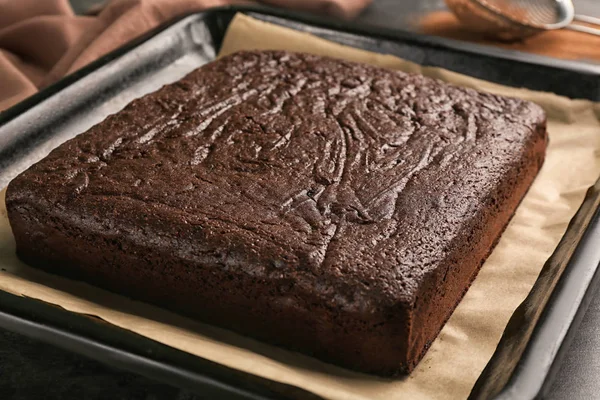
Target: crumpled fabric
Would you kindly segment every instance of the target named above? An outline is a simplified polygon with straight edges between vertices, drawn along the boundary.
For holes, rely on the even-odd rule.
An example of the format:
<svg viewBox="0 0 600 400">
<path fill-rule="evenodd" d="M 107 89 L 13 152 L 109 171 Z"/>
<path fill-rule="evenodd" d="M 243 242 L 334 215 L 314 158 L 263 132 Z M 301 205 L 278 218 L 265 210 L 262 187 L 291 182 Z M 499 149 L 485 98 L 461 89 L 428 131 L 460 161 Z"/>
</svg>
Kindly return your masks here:
<svg viewBox="0 0 600 400">
<path fill-rule="evenodd" d="M 0 0 L 0 111 L 17 103 L 68 74 L 81 68 L 90 62 L 163 23 L 180 15 L 213 7 L 237 4 L 251 4 L 249 0 L 111 0 L 94 15 L 75 15 L 68 0 Z M 304 11 L 326 14 L 347 19 L 355 18 L 372 0 L 259 0 L 260 3 Z"/>
</svg>

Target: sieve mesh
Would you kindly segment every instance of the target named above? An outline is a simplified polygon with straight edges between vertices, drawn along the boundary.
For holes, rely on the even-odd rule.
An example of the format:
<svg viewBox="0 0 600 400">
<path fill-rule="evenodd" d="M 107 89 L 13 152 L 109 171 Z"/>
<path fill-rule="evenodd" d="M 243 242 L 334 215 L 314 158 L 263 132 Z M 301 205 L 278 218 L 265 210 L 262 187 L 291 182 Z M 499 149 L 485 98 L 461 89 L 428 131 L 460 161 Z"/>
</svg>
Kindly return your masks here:
<svg viewBox="0 0 600 400">
<path fill-rule="evenodd" d="M 529 25 L 535 25 L 539 26 L 553 24 L 560 22 L 562 17 L 561 12 L 561 3 L 555 0 L 478 0 L 483 4 L 508 17 L 519 22 Z"/>
</svg>

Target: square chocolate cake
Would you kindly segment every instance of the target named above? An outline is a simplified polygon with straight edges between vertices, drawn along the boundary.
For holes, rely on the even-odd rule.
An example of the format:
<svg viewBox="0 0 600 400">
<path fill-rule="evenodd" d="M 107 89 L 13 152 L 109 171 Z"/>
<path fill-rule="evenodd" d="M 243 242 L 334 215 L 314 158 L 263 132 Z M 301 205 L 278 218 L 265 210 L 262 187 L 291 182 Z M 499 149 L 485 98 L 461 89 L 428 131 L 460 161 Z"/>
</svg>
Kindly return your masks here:
<svg viewBox="0 0 600 400">
<path fill-rule="evenodd" d="M 255 51 L 232 54 L 200 68 L 179 81 L 135 101 L 86 132 L 61 145 L 10 183 L 5 199 L 20 258 L 31 265 L 89 283 L 359 371 L 389 376 L 411 371 L 444 325 L 494 246 L 543 163 L 547 141 L 545 114 L 539 106 L 525 101 L 483 93 L 417 75 L 311 55 L 274 51 Z"/>
</svg>

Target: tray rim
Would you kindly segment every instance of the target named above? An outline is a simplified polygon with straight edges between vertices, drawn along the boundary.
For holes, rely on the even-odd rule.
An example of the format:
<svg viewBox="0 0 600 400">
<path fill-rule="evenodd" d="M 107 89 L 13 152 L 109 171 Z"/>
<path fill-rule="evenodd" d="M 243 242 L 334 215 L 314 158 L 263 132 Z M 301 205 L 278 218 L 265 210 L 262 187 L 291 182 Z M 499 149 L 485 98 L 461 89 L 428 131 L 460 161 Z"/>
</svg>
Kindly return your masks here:
<svg viewBox="0 0 600 400">
<path fill-rule="evenodd" d="M 156 28 L 111 52 L 83 68 L 69 75 L 52 85 L 8 109 L 0 113 L 0 128 L 11 120 L 86 76 L 137 47 L 173 25 L 187 18 L 198 16 L 209 17 L 213 14 L 242 12 L 248 14 L 256 13 L 332 30 L 371 37 L 375 35 L 383 39 L 415 42 L 419 45 L 426 45 L 477 54 L 495 58 L 501 58 L 530 64 L 570 70 L 578 73 L 600 75 L 600 66 L 589 65 L 563 60 L 558 64 L 555 59 L 541 56 L 534 56 L 516 51 L 499 49 L 480 45 L 473 46 L 463 42 L 417 34 L 408 31 L 392 30 L 378 27 L 369 32 L 370 27 L 360 26 L 333 21 L 320 17 L 299 13 L 291 13 L 268 7 L 244 6 L 226 6 L 182 15 Z M 0 309 L 0 325 L 19 331 L 18 326 L 21 321 L 21 326 L 30 325 L 36 329 L 53 335 L 57 334 L 77 339 L 88 349 L 104 344 L 81 335 L 74 335 L 63 328 L 53 326 L 50 324 L 31 321 L 14 314 L 6 313 Z M 131 366 L 156 362 L 152 357 L 143 356 L 117 347 L 110 348 L 126 358 L 111 364 L 117 364 L 123 368 L 139 372 Z M 499 398 L 501 398 L 514 383 L 513 374 L 509 383 L 503 388 Z M 141 336 L 143 340 L 164 346 L 175 352 L 182 352 Z M 545 387 L 548 380 L 544 380 L 536 395 L 537 397 Z M 585 310 L 580 313 L 582 307 L 578 307 L 576 318 L 580 319 Z M 36 299 L 17 298 L 25 304 Z M 554 357 L 550 367 L 555 369 L 558 358 Z M 589 302 L 591 290 L 587 290 L 585 299 Z M 560 279 L 552 291 L 553 295 L 560 283 Z M 594 275 L 595 282 L 599 280 L 600 273 Z M 484 52 L 476 51 L 480 47 L 488 49 Z M 318 396 L 304 391 L 304 395 L 312 395 L 317 399 Z M 568 341 L 568 334 L 561 343 L 562 351 L 562 343 Z M 556 65 L 565 65 L 565 69 Z M 77 351 L 85 355 L 86 351 Z M 580 214 L 581 208 L 577 212 L 576 216 Z M 66 346 L 52 342 L 62 347 Z M 233 387 L 233 393 L 238 389 Z M 188 371 L 182 370 L 183 375 Z M 503 50 L 499 52 L 489 50 Z M 525 55 L 529 59 L 522 59 Z M 551 304 L 547 303 L 545 309 Z M 103 357 L 93 356 L 98 359 Z M 592 213 L 598 213 L 597 209 Z M 4 305 L 0 302 L 0 308 Z M 116 328 L 128 332 L 121 328 Z M 549 370 L 549 375 L 553 372 Z"/>
<path fill-rule="evenodd" d="M 128 330 L 119 327 L 94 316 L 71 312 L 59 306 L 36 299 L 16 295 L 0 290 L 0 326 L 4 328 L 82 355 L 115 367 L 133 372 L 160 381 L 197 392 L 215 387 L 226 392 L 227 398 L 255 400 L 288 399 L 322 399 L 319 396 L 300 388 L 246 373 L 174 348 Z M 117 339 L 121 345 L 125 342 L 129 348 L 125 350 L 114 344 Z M 113 336 L 108 340 L 106 334 L 107 329 Z M 101 340 L 97 337 L 100 333 L 104 336 Z M 172 359 L 165 361 L 165 357 Z"/>
</svg>

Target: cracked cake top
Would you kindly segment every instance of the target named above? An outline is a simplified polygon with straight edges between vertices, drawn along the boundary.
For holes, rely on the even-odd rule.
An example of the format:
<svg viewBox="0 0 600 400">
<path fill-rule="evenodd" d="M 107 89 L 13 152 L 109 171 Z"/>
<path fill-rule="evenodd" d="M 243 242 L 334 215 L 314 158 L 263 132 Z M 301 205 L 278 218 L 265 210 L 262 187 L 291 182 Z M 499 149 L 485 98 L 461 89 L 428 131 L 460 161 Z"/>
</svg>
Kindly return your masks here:
<svg viewBox="0 0 600 400">
<path fill-rule="evenodd" d="M 448 246 L 465 225 L 459 222 L 474 217 L 499 178 L 520 159 L 514 151 L 530 139 L 532 130 L 544 122 L 544 112 L 535 104 L 461 88 L 421 76 L 304 54 L 274 51 L 237 53 L 209 64 L 155 93 L 132 102 L 125 109 L 64 144 L 11 183 L 10 200 L 50 208 L 55 216 L 67 219 L 82 231 L 101 229 L 127 246 L 127 241 L 141 241 L 206 265 L 240 272 L 259 279 L 272 279 L 307 287 L 344 309 L 366 311 L 378 307 L 413 302 L 424 275 L 447 257 Z"/>
</svg>

